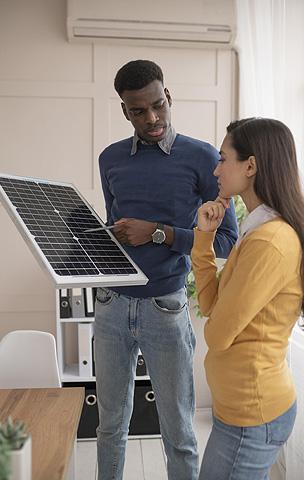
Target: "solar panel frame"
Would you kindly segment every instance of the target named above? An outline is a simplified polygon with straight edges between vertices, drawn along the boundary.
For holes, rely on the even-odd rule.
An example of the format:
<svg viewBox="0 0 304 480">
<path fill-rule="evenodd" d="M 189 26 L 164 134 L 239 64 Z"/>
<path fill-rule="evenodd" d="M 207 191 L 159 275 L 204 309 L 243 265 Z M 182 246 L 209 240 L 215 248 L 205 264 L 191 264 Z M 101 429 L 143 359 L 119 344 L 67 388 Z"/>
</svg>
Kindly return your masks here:
<svg viewBox="0 0 304 480">
<path fill-rule="evenodd" d="M 29 177 L 0 174 L 0 181 L 5 184 L 13 183 L 15 187 L 19 184 L 23 186 L 22 196 L 19 202 L 19 193 L 15 194 L 15 198 L 12 200 L 0 183 L 0 200 L 39 264 L 51 277 L 57 288 L 66 288 L 96 286 L 104 286 L 143 285 L 148 282 L 148 278 L 133 261 L 117 240 L 111 231 L 105 230 L 86 234 L 85 230 L 94 227 L 105 227 L 104 223 L 96 212 L 73 184 Z M 56 264 L 56 255 L 61 258 L 57 251 L 65 245 L 69 261 L 75 260 L 77 266 L 74 270 L 71 265 L 62 270 L 60 260 Z M 61 194 L 69 194 L 69 201 L 75 202 L 77 213 L 83 215 L 78 218 L 71 216 L 71 210 L 65 209 L 66 203 L 61 198 Z M 53 196 L 52 203 L 46 195 L 50 192 L 49 188 L 58 194 Z M 95 252 L 93 257 L 86 254 L 89 245 L 90 252 Z M 29 194 L 26 189 L 26 182 L 30 183 Z M 71 245 L 76 250 L 72 256 L 70 249 Z M 38 209 L 35 212 L 37 198 L 39 198 Z M 107 247 L 112 256 L 106 256 Z M 48 237 L 44 236 L 46 230 L 49 230 Z M 46 238 L 50 241 L 50 247 L 46 243 Z M 43 206 L 43 219 L 40 213 Z M 81 229 L 79 225 L 79 218 L 81 218 Z M 74 271 L 74 275 L 65 273 Z M 30 207 L 26 204 L 27 200 L 31 204 Z M 37 184 L 40 190 L 35 189 Z M 55 233 L 51 229 L 55 227 Z M 102 251 L 106 252 L 104 257 Z M 48 252 L 47 256 L 44 252 Z"/>
</svg>

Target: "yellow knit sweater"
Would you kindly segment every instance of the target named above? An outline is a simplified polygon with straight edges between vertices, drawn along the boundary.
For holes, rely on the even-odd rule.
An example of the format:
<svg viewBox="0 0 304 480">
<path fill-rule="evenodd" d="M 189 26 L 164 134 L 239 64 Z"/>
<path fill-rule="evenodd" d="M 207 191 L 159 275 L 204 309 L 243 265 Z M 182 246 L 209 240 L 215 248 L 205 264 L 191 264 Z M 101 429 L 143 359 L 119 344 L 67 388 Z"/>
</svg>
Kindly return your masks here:
<svg viewBox="0 0 304 480">
<path fill-rule="evenodd" d="M 253 426 L 268 422 L 285 412 L 295 400 L 295 390 L 286 359 L 288 340 L 292 329 L 300 313 L 302 294 L 300 271 L 302 251 L 299 239 L 295 231 L 279 217 L 261 225 L 247 235 L 238 246 L 233 248 L 219 278 L 216 273 L 215 255 L 213 249 L 214 233 L 206 233 L 195 229 L 192 259 L 200 307 L 204 316 L 208 317 L 204 330 L 206 342 L 209 348 L 205 361 L 206 374 L 213 400 L 213 408 L 215 416 L 227 424 L 239 426 Z"/>
</svg>

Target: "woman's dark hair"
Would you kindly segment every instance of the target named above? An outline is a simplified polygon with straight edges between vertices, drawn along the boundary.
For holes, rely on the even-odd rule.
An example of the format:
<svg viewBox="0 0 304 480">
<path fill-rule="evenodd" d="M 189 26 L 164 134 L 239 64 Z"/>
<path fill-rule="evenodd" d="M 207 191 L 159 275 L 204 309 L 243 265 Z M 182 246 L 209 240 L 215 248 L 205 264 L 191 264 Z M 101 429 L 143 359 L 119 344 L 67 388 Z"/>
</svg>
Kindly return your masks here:
<svg viewBox="0 0 304 480">
<path fill-rule="evenodd" d="M 163 73 L 161 69 L 157 64 L 152 61 L 146 60 L 134 60 L 136 61 L 131 61 L 124 65 L 119 69 L 117 73 L 114 81 L 114 85 L 115 89 L 120 97 L 125 90 L 138 90 L 146 86 L 155 80 L 159 80 L 163 85 Z"/>
<path fill-rule="evenodd" d="M 263 118 L 249 118 L 230 123 L 227 128 L 232 147 L 237 151 L 239 161 L 244 161 L 250 156 L 255 156 L 257 168 L 254 184 L 255 193 L 262 202 L 276 211 L 297 233 L 304 252 L 304 199 L 300 181 L 294 140 L 291 132 L 287 126 L 278 120 Z M 301 271 L 303 290 L 304 292 L 304 254 L 302 258 Z M 302 313 L 304 310 L 304 298 L 302 304 Z"/>
</svg>

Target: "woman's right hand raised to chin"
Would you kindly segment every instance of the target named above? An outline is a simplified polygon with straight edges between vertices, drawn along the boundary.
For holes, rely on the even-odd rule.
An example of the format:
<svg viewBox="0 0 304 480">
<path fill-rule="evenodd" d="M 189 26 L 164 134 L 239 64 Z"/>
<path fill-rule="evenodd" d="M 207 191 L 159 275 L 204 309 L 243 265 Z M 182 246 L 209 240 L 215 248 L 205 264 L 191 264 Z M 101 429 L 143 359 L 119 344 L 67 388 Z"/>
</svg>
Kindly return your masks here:
<svg viewBox="0 0 304 480">
<path fill-rule="evenodd" d="M 213 232 L 217 230 L 221 223 L 225 215 L 225 211 L 229 206 L 230 199 L 225 198 L 217 197 L 215 201 L 209 201 L 203 204 L 198 210 L 198 221 L 197 228 L 202 231 L 207 232 Z"/>
</svg>

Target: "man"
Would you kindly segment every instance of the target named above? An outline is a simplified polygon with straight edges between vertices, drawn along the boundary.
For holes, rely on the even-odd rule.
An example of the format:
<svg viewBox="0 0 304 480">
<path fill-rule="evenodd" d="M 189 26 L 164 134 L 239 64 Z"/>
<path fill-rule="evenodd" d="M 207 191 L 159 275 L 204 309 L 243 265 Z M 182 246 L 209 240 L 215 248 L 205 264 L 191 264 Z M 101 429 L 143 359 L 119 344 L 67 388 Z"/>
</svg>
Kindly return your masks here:
<svg viewBox="0 0 304 480">
<path fill-rule="evenodd" d="M 145 359 L 155 395 L 161 431 L 167 457 L 168 480 L 196 480 L 198 476 L 198 458 L 196 440 L 193 431 L 194 397 L 192 364 L 195 341 L 188 310 L 185 286 L 187 274 L 190 268 L 189 256 L 193 241 L 193 229 L 196 223 L 196 213 L 200 203 L 217 198 L 218 188 L 213 172 L 220 156 L 210 144 L 175 133 L 171 125 L 170 112 L 172 101 L 168 88 L 164 88 L 162 70 L 153 62 L 144 60 L 130 61 L 118 71 L 114 82 L 115 88 L 122 100 L 122 110 L 127 120 L 131 122 L 135 130 L 134 136 L 111 145 L 102 152 L 99 159 L 102 184 L 106 207 L 108 224 L 115 224 L 114 233 L 128 253 L 149 279 L 148 285 L 98 289 L 95 316 L 95 346 L 98 402 L 101 425 L 97 428 L 99 480 L 122 480 L 125 448 L 132 409 L 136 360 L 139 347 Z M 218 231 L 214 246 L 218 257 L 227 257 L 237 237 L 237 226 L 233 206 L 231 204 Z"/>
</svg>

